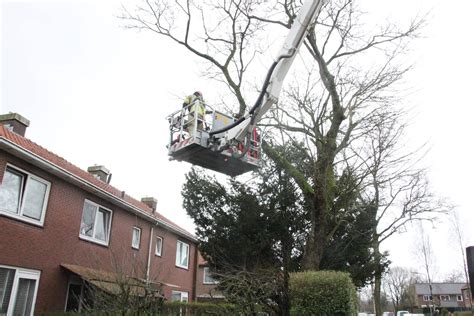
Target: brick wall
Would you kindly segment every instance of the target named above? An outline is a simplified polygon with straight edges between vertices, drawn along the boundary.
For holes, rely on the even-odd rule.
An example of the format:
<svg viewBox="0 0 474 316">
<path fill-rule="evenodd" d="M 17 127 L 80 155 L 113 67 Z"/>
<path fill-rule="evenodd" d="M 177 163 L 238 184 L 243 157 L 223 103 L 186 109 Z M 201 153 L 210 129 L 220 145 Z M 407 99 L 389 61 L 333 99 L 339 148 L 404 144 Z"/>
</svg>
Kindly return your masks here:
<svg viewBox="0 0 474 316">
<path fill-rule="evenodd" d="M 0 215 L 0 265 L 5 265 L 40 270 L 41 274 L 34 315 L 40 315 L 45 311 L 64 310 L 69 275 L 59 264 L 72 264 L 114 272 L 117 268 L 130 275 L 133 266 L 145 276 L 150 235 L 152 224 L 73 185 L 0 150 L 0 181 L 2 180 L 7 162 L 51 182 L 49 198 L 43 228 Z M 161 258 L 155 255 L 156 237 L 152 241 L 151 274 L 152 279 L 176 285 L 176 288 L 165 287 L 165 296 L 169 298 L 173 289 L 189 292 L 189 299 L 195 297 L 193 292 L 196 254 L 196 248 L 194 244 L 161 227 L 153 227 L 153 237 L 158 236 L 163 237 L 163 249 Z M 80 239 L 79 233 L 85 198 L 113 211 L 112 222 L 108 247 Z M 175 267 L 176 243 L 178 239 L 190 244 L 190 255 L 189 270 Z M 140 250 L 136 250 L 131 247 L 133 225 L 141 228 Z"/>
</svg>

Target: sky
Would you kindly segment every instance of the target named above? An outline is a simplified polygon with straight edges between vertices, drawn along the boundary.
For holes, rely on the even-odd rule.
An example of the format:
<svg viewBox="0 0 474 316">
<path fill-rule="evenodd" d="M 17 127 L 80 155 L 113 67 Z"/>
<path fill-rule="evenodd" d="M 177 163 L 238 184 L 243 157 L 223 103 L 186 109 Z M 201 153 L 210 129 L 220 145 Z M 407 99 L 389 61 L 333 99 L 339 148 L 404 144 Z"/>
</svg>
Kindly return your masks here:
<svg viewBox="0 0 474 316">
<path fill-rule="evenodd" d="M 113 174 L 112 185 L 139 199 L 145 196 L 153 196 L 158 199 L 158 211 L 192 232 L 194 225 L 183 209 L 180 191 L 189 165 L 183 162 L 170 162 L 167 155 L 168 127 L 165 117 L 178 108 L 184 96 L 196 90 L 211 92 L 213 83 L 200 76 L 199 62 L 184 50 L 149 32 L 140 32 L 124 28 L 124 22 L 116 17 L 121 14 L 121 5 L 133 5 L 137 0 L 117 1 L 113 0 L 91 1 L 56 0 L 18 1 L 0 0 L 1 19 L 0 42 L 0 113 L 17 112 L 32 121 L 25 136 L 83 169 L 95 164 L 105 165 Z M 463 0 L 444 1 L 440 0 L 360 0 L 361 7 L 376 18 L 402 22 L 418 14 L 427 14 L 427 23 L 409 56 L 415 61 L 415 66 L 406 79 L 412 91 L 405 102 L 417 112 L 410 127 L 409 142 L 418 143 L 427 141 L 431 149 L 425 161 L 433 190 L 457 206 L 468 244 L 474 246 L 474 216 L 471 205 L 473 171 L 472 124 L 473 110 L 471 98 L 474 69 L 472 35 L 474 2 Z M 452 239 L 447 219 L 426 227 L 434 246 L 439 278 L 460 266 L 460 255 Z M 413 229 L 389 239 L 382 247 L 390 253 L 393 264 L 420 269 L 413 245 L 417 236 Z M 277 52 L 269 52 L 271 60 Z"/>
</svg>

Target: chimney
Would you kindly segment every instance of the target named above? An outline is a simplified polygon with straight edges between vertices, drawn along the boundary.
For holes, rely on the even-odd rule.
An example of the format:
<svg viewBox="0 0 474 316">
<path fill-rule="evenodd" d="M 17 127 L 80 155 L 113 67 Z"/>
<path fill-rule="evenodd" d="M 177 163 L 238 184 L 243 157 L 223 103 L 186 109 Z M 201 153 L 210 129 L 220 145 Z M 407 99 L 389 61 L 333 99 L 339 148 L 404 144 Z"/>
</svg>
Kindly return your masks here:
<svg viewBox="0 0 474 316">
<path fill-rule="evenodd" d="M 109 183 L 109 178 L 110 180 L 111 175 L 110 171 L 108 169 L 101 165 L 93 165 L 95 166 L 88 167 L 87 171 L 91 174 L 96 178 L 104 182 Z"/>
<path fill-rule="evenodd" d="M 11 131 L 24 137 L 25 136 L 26 128 L 30 125 L 30 121 L 24 117 L 17 113 L 10 113 L 6 114 L 0 115 L 0 124 L 5 126 L 5 127 Z"/>
<path fill-rule="evenodd" d="M 157 206 L 157 199 L 156 199 L 152 197 L 144 197 L 141 199 L 141 203 L 142 202 L 148 206 L 153 210 L 153 213 L 156 212 Z"/>
</svg>

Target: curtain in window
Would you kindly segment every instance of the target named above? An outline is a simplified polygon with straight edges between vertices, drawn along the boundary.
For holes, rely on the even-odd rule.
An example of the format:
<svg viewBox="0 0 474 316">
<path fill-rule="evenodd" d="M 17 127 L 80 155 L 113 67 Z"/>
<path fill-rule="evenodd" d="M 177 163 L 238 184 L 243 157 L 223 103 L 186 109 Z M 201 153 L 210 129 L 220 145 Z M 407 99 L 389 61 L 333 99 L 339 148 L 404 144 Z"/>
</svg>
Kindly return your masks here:
<svg viewBox="0 0 474 316">
<path fill-rule="evenodd" d="M 96 223 L 95 238 L 104 241 L 106 241 L 108 233 L 109 212 L 108 212 L 104 210 L 100 209 L 97 213 Z"/>
<path fill-rule="evenodd" d="M 188 247 L 187 245 L 183 243 L 179 243 L 179 264 L 182 266 L 188 266 Z"/>
<path fill-rule="evenodd" d="M 26 195 L 23 202 L 23 215 L 35 219 L 40 220 L 47 189 L 47 185 L 34 179 L 29 177 L 27 184 Z"/>
<path fill-rule="evenodd" d="M 2 316 L 6 315 L 8 308 L 14 279 L 15 275 L 15 270 L 13 269 L 0 268 L 0 316 Z"/>
<path fill-rule="evenodd" d="M 81 224 L 81 228 L 80 230 L 82 235 L 92 237 L 93 233 L 95 219 L 95 215 L 97 207 L 88 203 L 85 203 L 84 206 L 83 214 Z"/>
<path fill-rule="evenodd" d="M 19 211 L 20 201 L 22 188 L 23 176 L 20 174 L 11 172 L 8 168 L 4 175 L 2 183 L 0 189 L 0 207 L 2 210 L 17 214 Z"/>
<path fill-rule="evenodd" d="M 133 229 L 132 238 L 132 246 L 135 248 L 139 248 L 140 240 L 140 230 L 139 230 L 135 228 Z"/>
<path fill-rule="evenodd" d="M 32 304 L 33 300 L 36 283 L 36 280 L 26 279 L 20 278 L 19 280 L 17 293 L 14 308 L 13 315 L 18 316 L 27 316 L 31 315 Z"/>
<path fill-rule="evenodd" d="M 157 255 L 161 255 L 162 245 L 162 239 L 157 237 L 156 242 L 156 247 L 155 252 Z"/>
</svg>

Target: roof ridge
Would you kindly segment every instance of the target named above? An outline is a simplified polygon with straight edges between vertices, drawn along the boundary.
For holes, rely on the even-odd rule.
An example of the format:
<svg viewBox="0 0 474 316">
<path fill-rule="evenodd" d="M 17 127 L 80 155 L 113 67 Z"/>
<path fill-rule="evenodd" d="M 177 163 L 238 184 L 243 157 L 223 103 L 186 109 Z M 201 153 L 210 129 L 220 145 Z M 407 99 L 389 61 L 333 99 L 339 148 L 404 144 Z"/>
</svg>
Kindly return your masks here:
<svg viewBox="0 0 474 316">
<path fill-rule="evenodd" d="M 181 230 L 192 236 L 195 236 L 179 225 L 170 220 L 159 212 L 154 212 L 149 206 L 126 193 L 122 197 L 122 192 L 126 192 L 96 178 L 86 171 L 67 160 L 28 138 L 20 135 L 8 130 L 4 125 L 0 124 L 0 138 L 3 138 L 32 153 L 65 170 L 103 190 L 113 195 L 124 202 L 132 205 L 144 211 L 149 215 Z"/>
</svg>

